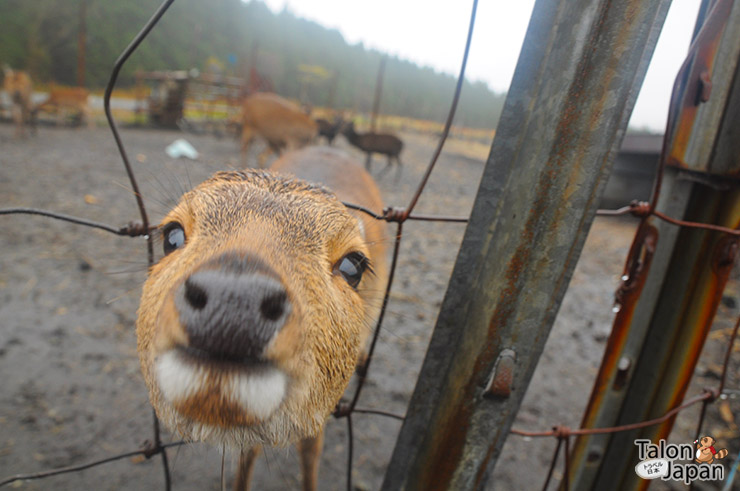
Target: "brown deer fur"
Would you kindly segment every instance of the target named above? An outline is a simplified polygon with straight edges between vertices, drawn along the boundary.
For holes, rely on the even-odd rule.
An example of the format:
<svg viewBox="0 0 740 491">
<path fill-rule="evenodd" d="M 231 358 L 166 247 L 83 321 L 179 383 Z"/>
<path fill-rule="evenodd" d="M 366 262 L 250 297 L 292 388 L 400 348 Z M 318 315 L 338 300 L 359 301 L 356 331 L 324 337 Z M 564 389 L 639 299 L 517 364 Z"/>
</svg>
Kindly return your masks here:
<svg viewBox="0 0 740 491">
<path fill-rule="evenodd" d="M 15 137 L 21 137 L 25 136 L 25 126 L 31 124 L 31 107 L 32 85 L 31 78 L 25 71 L 15 70 L 5 67 L 4 70 L 4 90 L 12 103 L 12 115 L 15 126 Z"/>
<path fill-rule="evenodd" d="M 242 156 L 246 157 L 247 150 L 254 137 L 258 135 L 266 141 L 268 146 L 258 157 L 258 164 L 260 168 L 264 167 L 265 160 L 272 153 L 279 154 L 285 149 L 296 149 L 311 143 L 316 138 L 318 129 L 316 123 L 295 104 L 273 93 L 256 93 L 249 96 L 244 100 L 242 108 L 242 125 L 241 146 Z"/>
<path fill-rule="evenodd" d="M 178 222 L 184 231 L 185 243 L 152 267 L 143 289 L 137 324 L 138 350 L 151 401 L 163 423 L 185 438 L 229 447 L 242 452 L 240 482 L 245 486 L 261 444 L 282 446 L 299 442 L 303 459 L 305 489 L 314 489 L 323 424 L 343 394 L 377 318 L 387 278 L 385 224 L 345 207 L 340 199 L 380 212 L 383 208 L 377 187 L 362 166 L 339 151 L 324 147 L 312 147 L 286 154 L 268 171 L 220 172 L 187 193 L 162 222 L 161 229 Z M 180 293 L 197 273 L 218 268 L 224 259 L 260 263 L 285 290 L 292 309 L 261 355 L 247 364 L 189 355 L 194 341 L 184 326 L 178 301 Z M 336 267 L 346 256 L 359 253 L 368 258 L 372 271 L 366 271 L 354 289 Z M 247 398 L 233 387 L 251 386 Z M 322 183 L 328 188 L 307 181 Z"/>
<path fill-rule="evenodd" d="M 89 91 L 82 87 L 71 87 L 51 86 L 49 95 L 45 101 L 36 106 L 35 112 L 46 112 L 56 114 L 59 125 L 62 121 L 69 114 L 80 117 L 87 124 L 88 128 L 94 127 L 94 122 L 88 100 L 89 98 Z"/>
</svg>

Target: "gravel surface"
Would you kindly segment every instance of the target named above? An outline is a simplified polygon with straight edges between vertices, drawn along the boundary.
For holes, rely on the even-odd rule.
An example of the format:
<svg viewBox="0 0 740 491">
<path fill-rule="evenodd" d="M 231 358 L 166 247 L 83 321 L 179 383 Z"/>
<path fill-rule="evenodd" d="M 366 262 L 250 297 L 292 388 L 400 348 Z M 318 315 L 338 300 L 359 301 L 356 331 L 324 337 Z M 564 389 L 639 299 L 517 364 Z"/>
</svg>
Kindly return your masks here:
<svg viewBox="0 0 740 491">
<path fill-rule="evenodd" d="M 77 464 L 136 449 L 151 436 L 151 414 L 135 348 L 134 321 L 146 267 L 145 240 L 127 238 L 39 217 L 1 216 L 0 328 L 0 477 Z M 577 427 L 611 327 L 613 296 L 635 228 L 633 220 L 601 218 L 595 222 L 515 426 L 524 429 L 548 429 L 557 423 Z M 110 133 L 104 127 L 92 130 L 42 127 L 34 138 L 15 140 L 11 125 L 0 125 L 0 207 L 23 206 L 43 208 L 119 226 L 138 218 L 133 196 Z M 360 405 L 403 414 L 413 388 L 462 237 L 464 224 L 407 223 L 397 276 L 379 346 Z M 129 129 L 122 134 L 152 219 L 158 221 L 183 192 L 217 170 L 242 166 L 236 141 L 169 131 Z M 158 460 L 134 457 L 81 472 L 19 484 L 24 489 L 162 489 L 163 477 Z M 484 162 L 445 152 L 418 207 L 418 212 L 468 216 Z M 371 414 L 354 416 L 356 438 L 353 477 L 356 489 L 378 489 L 401 423 Z M 493 489 L 539 489 L 544 480 L 555 443 L 552 439 L 532 440 L 511 436 L 489 487 Z M 169 451 L 174 490 L 220 489 L 221 451 L 199 443 Z M 378 180 L 387 204 L 405 206 L 435 147 L 433 137 L 405 135 L 402 178 L 396 183 L 393 170 Z M 269 490 L 301 488 L 295 449 L 269 449 L 257 465 L 253 488 Z M 320 476 L 320 489 L 345 489 L 347 438 L 346 423 L 329 420 Z M 183 136 L 202 154 L 198 161 L 174 160 L 165 155 L 164 147 Z M 696 412 L 679 417 L 679 442 L 692 438 Z M 738 310 L 729 300 L 721 308 L 716 330 L 725 330 Z M 701 362 L 696 386 L 713 379 L 712 366 Z M 722 335 L 706 346 L 714 363 L 721 357 Z M 726 427 L 714 412 L 712 431 Z M 227 481 L 232 480 L 232 456 L 227 454 Z M 341 136 L 337 146 L 349 148 Z M 739 290 L 733 280 L 729 293 Z M 374 170 L 385 165 L 378 158 Z M 176 439 L 165 432 L 165 442 Z"/>
</svg>

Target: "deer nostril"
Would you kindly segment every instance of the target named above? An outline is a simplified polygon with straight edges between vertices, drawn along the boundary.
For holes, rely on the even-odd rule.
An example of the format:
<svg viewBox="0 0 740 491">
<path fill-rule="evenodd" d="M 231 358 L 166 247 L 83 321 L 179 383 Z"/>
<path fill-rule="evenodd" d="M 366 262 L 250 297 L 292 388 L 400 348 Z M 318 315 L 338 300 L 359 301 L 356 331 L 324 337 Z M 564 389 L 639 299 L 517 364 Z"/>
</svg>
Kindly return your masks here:
<svg viewBox="0 0 740 491">
<path fill-rule="evenodd" d="M 179 286 L 174 299 L 180 322 L 187 337 L 185 348 L 191 348 L 196 352 L 211 359 L 242 362 L 261 358 L 266 348 L 277 332 L 283 327 L 292 308 L 289 295 L 284 286 L 269 269 L 265 275 L 262 271 L 235 271 L 222 267 L 218 269 L 204 269 L 195 272 Z"/>
<path fill-rule="evenodd" d="M 188 303 L 196 310 L 202 310 L 206 305 L 208 301 L 208 295 L 204 289 L 189 279 L 185 283 L 185 297 Z"/>
<path fill-rule="evenodd" d="M 286 294 L 282 292 L 281 292 L 267 296 L 261 303 L 260 306 L 260 311 L 264 318 L 270 321 L 274 321 L 278 319 L 283 315 L 285 308 Z"/>
</svg>

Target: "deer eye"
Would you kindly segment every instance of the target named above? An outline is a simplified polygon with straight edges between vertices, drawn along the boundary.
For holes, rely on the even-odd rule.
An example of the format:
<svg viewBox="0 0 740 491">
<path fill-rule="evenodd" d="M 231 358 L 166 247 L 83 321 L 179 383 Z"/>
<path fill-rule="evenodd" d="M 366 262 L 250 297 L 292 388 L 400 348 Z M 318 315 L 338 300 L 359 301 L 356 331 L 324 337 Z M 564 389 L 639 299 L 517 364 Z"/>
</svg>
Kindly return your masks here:
<svg viewBox="0 0 740 491">
<path fill-rule="evenodd" d="M 163 246 L 164 254 L 167 255 L 173 251 L 183 246 L 185 242 L 185 233 L 182 225 L 176 222 L 171 222 L 164 227 L 163 232 Z"/>
<path fill-rule="evenodd" d="M 337 262 L 334 267 L 334 273 L 342 274 L 342 276 L 352 288 L 356 289 L 362 278 L 363 274 L 368 269 L 368 259 L 362 254 L 357 252 L 353 252 L 346 255 Z"/>
</svg>

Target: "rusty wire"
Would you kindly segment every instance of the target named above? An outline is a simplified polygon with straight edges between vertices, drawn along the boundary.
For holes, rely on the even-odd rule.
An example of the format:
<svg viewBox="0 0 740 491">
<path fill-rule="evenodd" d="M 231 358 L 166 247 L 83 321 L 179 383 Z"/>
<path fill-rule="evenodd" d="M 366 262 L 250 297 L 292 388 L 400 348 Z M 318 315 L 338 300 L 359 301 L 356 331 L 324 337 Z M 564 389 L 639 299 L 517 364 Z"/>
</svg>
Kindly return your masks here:
<svg viewBox="0 0 740 491">
<path fill-rule="evenodd" d="M 366 414 L 372 414 L 386 417 L 402 421 L 405 419 L 405 416 L 385 411 L 374 409 L 356 408 L 352 411 L 355 413 Z"/>
<path fill-rule="evenodd" d="M 714 390 L 705 389 L 705 391 L 657 418 L 641 422 L 612 427 L 570 429 L 563 427 L 557 426 L 548 431 L 529 431 L 516 429 L 512 429 L 510 433 L 521 436 L 530 437 L 560 437 L 564 434 L 571 436 L 606 434 L 635 430 L 663 423 L 680 412 L 694 405 L 707 399 L 716 399 L 719 394 Z"/>
<path fill-rule="evenodd" d="M 148 459 L 160 452 L 155 448 L 157 447 L 149 442 L 145 442 L 143 448 L 139 450 L 120 454 L 79 465 L 66 467 L 30 474 L 21 474 L 10 477 L 0 481 L 0 487 L 19 481 L 35 480 L 68 473 L 77 472 L 94 467 L 115 461 L 137 456 L 143 456 Z M 188 442 L 180 441 L 161 445 L 162 447 L 167 448 L 175 447 L 183 445 Z"/>
<path fill-rule="evenodd" d="M 149 229 L 149 222 L 145 206 L 135 177 L 122 141 L 119 134 L 116 123 L 111 111 L 110 103 L 111 95 L 121 69 L 128 59 L 158 22 L 175 0 L 164 0 L 149 20 L 125 49 L 116 61 L 112 70 L 110 79 L 106 87 L 104 98 L 104 109 L 108 123 L 115 140 L 135 196 L 142 220 L 143 229 Z M 160 426 L 156 412 L 152 409 L 154 441 L 154 450 L 161 455 L 165 484 L 165 489 L 169 491 L 171 487 L 171 479 L 166 447 L 162 445 Z M 147 252 L 148 264 L 151 268 L 154 262 L 153 245 L 152 235 L 147 235 Z"/>
<path fill-rule="evenodd" d="M 139 223 L 132 222 L 122 227 L 117 228 L 112 226 L 89 220 L 51 211 L 24 207 L 10 208 L 0 209 L 0 215 L 21 214 L 28 214 L 48 217 L 92 228 L 95 228 L 121 236 L 137 237 L 147 235 L 151 230 Z"/>
<path fill-rule="evenodd" d="M 552 457 L 548 472 L 542 490 L 546 491 L 549 486 L 554 470 L 556 466 L 560 450 L 562 446 L 563 440 L 560 438 L 558 438 L 553 457 Z"/>
<path fill-rule="evenodd" d="M 439 157 L 450 130 L 458 104 L 464 80 L 465 73 L 475 22 L 478 0 L 473 0 L 472 10 L 470 20 L 464 53 L 451 107 L 439 142 L 428 167 L 414 195 L 403 213 L 404 219 L 408 218 L 415 207 L 429 179 Z"/>
<path fill-rule="evenodd" d="M 667 412 L 663 416 L 646 421 L 613 427 L 601 428 L 582 428 L 573 430 L 562 426 L 557 426 L 549 431 L 528 431 L 511 428 L 510 433 L 520 436 L 531 437 L 556 437 L 558 442 L 543 489 L 546 490 L 548 486 L 557 461 L 561 444 L 565 441 L 565 456 L 563 473 L 565 490 L 569 489 L 569 473 L 570 469 L 569 454 L 569 440 L 571 436 L 602 434 L 607 434 L 634 430 L 662 423 L 668 420 L 684 410 L 700 402 L 706 403 L 714 401 L 720 394 L 715 390 L 705 389 L 702 393 L 690 399 L 679 406 Z"/>
<path fill-rule="evenodd" d="M 139 188 L 122 141 L 119 134 L 116 123 L 111 111 L 110 102 L 111 96 L 121 69 L 127 60 L 158 22 L 175 0 L 164 0 L 158 9 L 117 59 L 112 70 L 111 75 L 104 94 L 104 109 L 108 123 L 115 140 L 131 185 L 142 220 L 143 226 L 148 229 L 149 223 L 147 213 Z M 150 267 L 154 261 L 152 239 L 147 241 L 148 261 Z"/>
<path fill-rule="evenodd" d="M 389 207 L 384 209 L 382 214 L 378 214 L 367 208 L 348 202 L 343 202 L 343 205 L 347 208 L 362 212 L 378 220 L 384 220 L 390 222 L 396 222 L 408 220 L 417 221 L 429 221 L 453 223 L 468 223 L 468 217 L 433 215 L 409 215 L 403 218 L 403 212 L 399 212 L 400 208 Z"/>
<path fill-rule="evenodd" d="M 606 216 L 618 216 L 630 214 L 637 217 L 644 218 L 650 216 L 654 216 L 664 221 L 683 228 L 690 228 L 721 232 L 735 236 L 740 236 L 740 230 L 712 224 L 688 221 L 678 219 L 674 218 L 654 209 L 649 202 L 634 201 L 629 205 L 614 210 L 602 209 L 597 210 L 597 215 Z"/>
<path fill-rule="evenodd" d="M 350 402 L 339 404 L 333 414 L 336 418 L 346 417 L 348 427 L 348 450 L 347 483 L 348 490 L 352 490 L 353 449 L 354 445 L 352 413 L 376 415 L 403 421 L 404 416 L 376 409 L 358 408 L 357 404 L 364 385 L 383 321 L 397 264 L 404 222 L 408 220 L 465 223 L 469 220 L 463 217 L 424 215 L 413 215 L 412 212 L 425 188 L 451 128 L 463 83 L 478 1 L 474 0 L 462 64 L 451 106 L 442 135 L 431 160 L 407 208 L 387 208 L 380 214 L 351 203 L 344 203 L 347 208 L 363 212 L 376 219 L 397 223 L 393 254 L 386 291 L 365 364 L 358 368 L 358 384 Z M 110 97 L 121 67 L 175 0 L 165 0 L 152 17 L 117 60 L 105 93 L 104 104 L 106 115 L 132 186 L 143 224 L 132 223 L 119 228 L 57 213 L 29 208 L 0 209 L 0 214 L 29 214 L 40 215 L 99 229 L 119 235 L 132 237 L 146 235 L 151 231 L 143 201 L 123 144 L 110 110 Z M 740 327 L 740 317 L 734 327 L 728 346 L 719 385 L 717 389 L 708 389 L 659 417 L 646 421 L 608 428 L 586 428 L 574 429 L 558 426 L 549 431 L 530 431 L 511 429 L 512 434 L 528 437 L 556 437 L 557 443 L 544 487 L 549 485 L 561 448 L 565 446 L 564 467 L 564 485 L 568 490 L 570 441 L 570 436 L 612 433 L 637 429 L 661 423 L 673 417 L 680 412 L 698 403 L 703 403 L 702 416 L 698 425 L 700 431 L 706 406 L 723 394 L 732 349 Z M 148 458 L 162 454 L 166 489 L 171 485 L 165 449 L 188 443 L 183 441 L 163 444 L 160 438 L 159 422 L 155 415 L 153 420 L 154 442 L 146 442 L 143 449 L 123 453 L 84 464 L 30 474 L 12 476 L 0 482 L 2 486 L 21 480 L 39 479 L 66 473 L 77 472 L 110 462 L 138 455 Z M 636 202 L 616 210 L 598 210 L 596 215 L 613 216 L 631 214 L 645 219 L 650 215 L 681 227 L 717 231 L 739 236 L 740 231 L 719 226 L 679 220 L 654 210 L 660 190 L 667 146 L 666 137 L 650 203 Z M 673 90 L 667 125 L 669 129 L 675 117 L 678 81 Z M 148 237 L 149 264 L 153 262 L 152 240 Z"/>
</svg>

